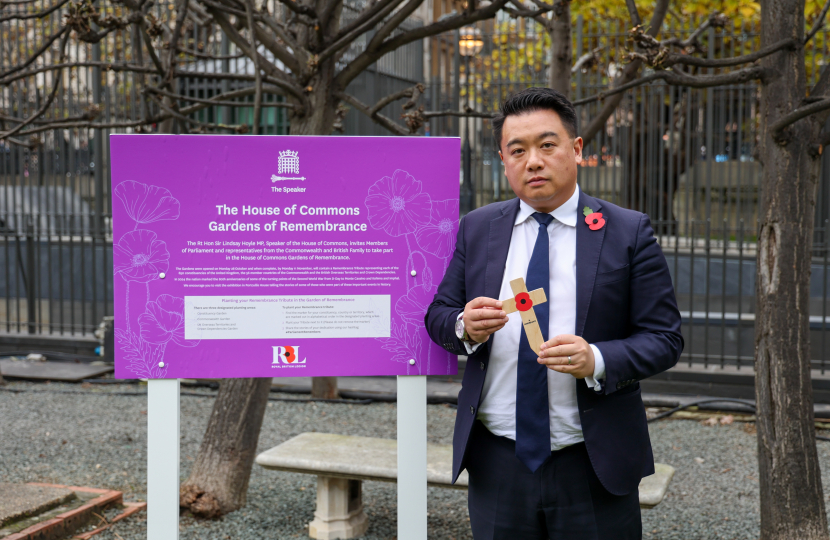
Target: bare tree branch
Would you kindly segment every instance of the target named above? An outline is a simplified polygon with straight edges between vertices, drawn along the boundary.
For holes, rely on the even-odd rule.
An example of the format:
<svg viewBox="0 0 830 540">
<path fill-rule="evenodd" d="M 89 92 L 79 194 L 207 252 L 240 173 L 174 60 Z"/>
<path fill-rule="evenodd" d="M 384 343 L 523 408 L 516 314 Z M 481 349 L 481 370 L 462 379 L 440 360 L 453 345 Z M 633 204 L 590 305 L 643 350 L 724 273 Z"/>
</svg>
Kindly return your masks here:
<svg viewBox="0 0 830 540">
<path fill-rule="evenodd" d="M 472 11 L 468 13 L 455 15 L 440 21 L 404 32 L 385 41 L 373 50 L 366 50 L 349 63 L 336 77 L 336 82 L 339 88 L 345 88 L 356 76 L 386 53 L 396 49 L 408 43 L 449 30 L 453 30 L 472 23 L 493 17 L 509 0 L 493 0 L 489 5 Z"/>
<path fill-rule="evenodd" d="M 112 16 L 102 16 L 91 0 L 82 0 L 76 3 L 70 3 L 64 18 L 65 25 L 67 29 L 75 32 L 77 39 L 92 44 L 100 42 L 106 36 L 116 30 L 123 29 L 142 19 L 145 14 L 141 11 L 134 11 L 124 18 Z"/>
<path fill-rule="evenodd" d="M 634 27 L 642 25 L 642 21 L 639 14 L 638 9 L 636 5 L 635 0 L 626 0 L 626 6 L 628 10 L 630 19 Z"/>
<path fill-rule="evenodd" d="M 152 39 L 149 34 L 143 19 L 137 22 L 150 57 L 159 75 L 163 79 L 165 76 L 165 71 L 163 66 L 155 51 L 155 47 L 153 46 Z"/>
<path fill-rule="evenodd" d="M 713 68 L 726 67 L 731 67 L 756 61 L 780 50 L 787 49 L 795 49 L 799 47 L 798 39 L 790 38 L 769 45 L 749 54 L 735 57 L 718 59 L 709 59 L 674 53 L 670 53 L 664 57 L 658 66 L 651 66 L 666 68 L 678 64 L 700 67 L 709 67 Z"/>
<path fill-rule="evenodd" d="M 558 0 L 552 4 L 548 4 L 542 0 L 530 0 L 533 4 L 537 6 L 540 10 L 545 10 L 549 8 L 555 9 L 557 5 L 561 3 L 562 1 L 563 0 Z"/>
<path fill-rule="evenodd" d="M 603 127 L 608 118 L 617 108 L 623 97 L 623 93 L 618 93 L 605 100 L 601 109 L 582 131 L 581 135 L 586 145 L 590 142 Z M 656 37 L 659 33 L 669 7 L 669 0 L 657 0 L 647 33 L 650 37 Z M 635 60 L 625 66 L 620 77 L 616 82 L 617 86 L 628 83 L 636 78 L 641 64 L 641 60 Z"/>
<path fill-rule="evenodd" d="M 574 64 L 571 69 L 571 73 L 577 73 L 581 68 L 587 64 L 592 64 L 597 61 L 599 52 L 606 48 L 606 46 L 600 46 L 590 51 L 581 56 Z"/>
<path fill-rule="evenodd" d="M 0 7 L 8 5 L 22 5 L 34 3 L 39 0 L 0 0 Z"/>
<path fill-rule="evenodd" d="M 176 116 L 171 113 L 136 121 L 123 122 L 95 123 L 93 118 L 88 115 L 51 121 L 40 121 L 34 122 L 38 127 L 23 131 L 19 135 L 26 136 L 56 129 L 88 128 L 103 129 L 126 128 L 133 128 L 162 122 Z M 194 113 L 210 106 L 250 106 L 250 104 L 228 101 L 224 101 L 253 94 L 255 89 L 251 87 L 244 88 L 217 95 L 210 99 L 204 99 L 189 97 L 152 87 L 145 90 L 150 93 L 154 93 L 180 100 L 191 101 L 199 104 L 180 109 L 178 118 Z M 263 85 L 263 91 L 267 93 L 280 94 L 282 90 L 277 86 Z M 266 107 L 274 107 L 295 108 L 291 103 L 262 103 Z M 235 130 L 247 127 L 243 126 L 224 126 L 224 129 Z M 13 118 L 11 120 L 20 121 Z"/>
<path fill-rule="evenodd" d="M 147 88 L 148 92 L 159 94 L 179 100 L 193 102 L 213 106 L 250 107 L 250 102 L 235 102 L 226 100 L 248 96 L 255 93 L 255 87 L 250 87 L 219 94 L 208 99 L 198 98 L 170 92 L 156 88 Z M 261 106 L 276 108 L 296 108 L 293 104 L 285 102 L 265 102 Z M 275 86 L 263 85 L 262 89 L 263 93 L 275 95 L 283 95 L 283 91 L 279 88 Z M 184 114 L 188 114 L 201 110 L 206 107 L 190 107 L 179 109 Z"/>
<path fill-rule="evenodd" d="M 381 110 L 386 106 L 393 102 L 406 97 L 411 99 L 402 107 L 405 109 L 412 108 L 420 95 L 424 93 L 425 87 L 420 83 L 414 86 L 389 95 L 381 99 L 374 105 L 367 110 L 370 117 Z"/>
<path fill-rule="evenodd" d="M 629 89 L 659 80 L 663 81 L 672 86 L 684 86 L 694 88 L 705 88 L 733 84 L 738 84 L 762 78 L 765 72 L 764 68 L 760 66 L 754 66 L 724 74 L 710 75 L 690 75 L 676 71 L 658 71 L 614 88 L 580 100 L 574 101 L 572 105 L 577 106 L 603 100 L 607 97 L 622 93 Z"/>
<path fill-rule="evenodd" d="M 541 16 L 553 10 L 553 5 L 544 4 L 546 5 L 535 10 L 530 9 L 521 2 L 521 0 L 509 0 L 517 8 L 512 8 L 506 5 L 501 10 L 508 13 L 511 17 L 516 18 L 525 17 L 534 19 L 550 31 L 549 26 L 549 20 Z"/>
<path fill-rule="evenodd" d="M 291 50 L 290 52 L 275 41 L 272 47 L 285 51 L 290 55 L 291 51 L 298 55 L 303 55 L 298 59 L 299 63 L 305 62 L 309 55 L 308 51 L 299 45 L 291 35 L 283 24 L 277 21 L 266 12 L 258 12 L 254 14 L 256 19 L 263 22 L 276 34 L 277 38 L 283 41 Z M 279 58 L 288 66 L 291 62 L 286 62 L 271 46 L 267 45 L 267 41 L 274 41 L 265 31 L 257 26 L 257 38 L 271 50 Z"/>
<path fill-rule="evenodd" d="M 130 39 L 133 49 L 134 61 L 143 67 L 144 65 L 144 56 L 142 44 L 142 32 L 140 23 L 136 23 L 131 26 Z M 140 106 L 141 119 L 146 119 L 149 114 L 149 104 L 148 97 L 144 92 L 147 86 L 147 78 L 144 73 L 140 73 L 134 72 L 134 76 L 137 88 L 141 97 Z"/>
<path fill-rule="evenodd" d="M 179 47 L 179 52 L 186 55 L 192 56 L 196 58 L 200 58 L 212 60 L 229 60 L 242 58 L 246 56 L 244 53 L 241 53 L 233 55 L 213 55 L 204 53 L 190 49 Z"/>
<path fill-rule="evenodd" d="M 60 37 L 64 35 L 68 35 L 69 30 L 65 27 L 64 27 L 45 39 L 43 44 L 24 62 L 15 66 L 13 66 L 3 73 L 0 73 L 0 77 L 5 78 L 10 75 L 25 68 L 34 62 L 46 51 L 51 47 L 52 43 Z"/>
<path fill-rule="evenodd" d="M 197 3 L 199 2 L 193 2 L 190 7 L 189 16 L 197 26 L 208 26 L 210 23 L 212 18 L 202 6 Z"/>
<path fill-rule="evenodd" d="M 247 133 L 247 125 L 228 125 L 221 123 L 205 123 L 194 119 L 179 112 L 164 104 L 163 100 L 156 100 L 157 105 L 168 114 L 184 123 L 187 123 L 208 129 L 220 129 L 232 131 L 236 133 Z"/>
<path fill-rule="evenodd" d="M 830 98 L 825 98 L 805 106 L 798 108 L 791 112 L 781 117 L 769 126 L 769 130 L 775 140 L 780 143 L 785 142 L 784 131 L 787 127 L 804 118 L 823 111 L 830 110 Z"/>
<path fill-rule="evenodd" d="M 305 49 L 295 44 L 293 45 L 291 50 L 282 45 L 269 33 L 258 25 L 254 23 L 254 38 L 256 39 L 272 52 L 276 58 L 283 62 L 287 68 L 296 73 L 302 73 L 302 62 L 307 61 L 310 55 Z M 280 31 L 279 27 L 276 24 L 270 28 L 275 32 Z M 286 33 L 285 39 L 290 39 Z"/>
<path fill-rule="evenodd" d="M 824 26 L 824 21 L 827 13 L 830 8 L 830 0 L 826 0 L 824 5 L 821 11 L 815 21 L 813 26 L 807 35 L 804 39 L 803 43 L 806 45 Z"/>
<path fill-rule="evenodd" d="M 169 117 L 169 115 L 155 117 L 147 120 L 101 123 L 96 123 L 93 121 L 58 121 L 26 130 L 20 133 L 21 136 L 32 135 L 43 132 L 59 129 L 78 129 L 82 128 L 95 129 L 135 128 L 142 126 L 160 122 Z"/>
<path fill-rule="evenodd" d="M 54 5 L 42 11 L 33 13 L 16 13 L 0 17 L 0 23 L 12 20 L 39 19 L 50 14 L 66 4 L 70 0 L 62 0 Z"/>
<path fill-rule="evenodd" d="M 491 119 L 495 117 L 498 113 L 481 112 L 472 110 L 461 111 L 449 110 L 444 110 L 442 111 L 427 111 L 420 114 L 426 119 L 440 117 L 450 117 L 473 118 L 480 118 Z"/>
<path fill-rule="evenodd" d="M 177 12 L 176 23 L 169 45 L 169 51 L 167 63 L 167 69 L 166 82 L 172 89 L 177 65 L 178 43 L 186 21 L 186 15 L 188 11 L 190 0 L 177 0 L 176 5 L 176 14 Z"/>
<path fill-rule="evenodd" d="M 343 49 L 348 47 L 356 38 L 369 30 L 401 4 L 402 0 L 382 0 L 375 6 L 378 6 L 377 10 L 366 14 L 367 16 L 360 21 L 360 24 L 355 24 L 357 21 L 350 24 L 338 33 L 331 44 L 326 47 L 316 58 L 317 62 L 321 62 Z"/>
<path fill-rule="evenodd" d="M 809 96 L 822 96 L 826 95 L 830 93 L 830 70 L 825 66 L 821 71 L 819 78 L 815 85 L 810 89 Z"/>
<path fill-rule="evenodd" d="M 366 47 L 366 50 L 373 50 L 380 46 L 386 38 L 400 26 L 406 18 L 420 6 L 423 0 L 408 0 L 404 5 L 395 12 L 393 16 L 388 19 L 376 32 Z"/>
<path fill-rule="evenodd" d="M 275 79 L 275 83 L 300 101 L 305 103 L 305 98 L 302 88 L 284 72 L 270 62 L 259 53 L 254 51 L 258 58 L 258 62 L 262 69 Z M 220 25 L 227 36 L 243 50 L 251 50 L 248 42 L 236 29 L 225 16 L 216 8 L 211 6 L 208 9 L 216 22 Z"/>
<path fill-rule="evenodd" d="M 339 41 L 344 36 L 351 33 L 354 30 L 365 25 L 369 20 L 376 20 L 377 15 L 384 12 L 391 5 L 390 12 L 404 0 L 380 0 L 376 2 L 368 1 L 363 9 L 357 17 L 348 24 L 340 28 L 337 33 L 331 40 L 332 43 Z M 375 22 L 370 25 L 374 26 Z"/>
<path fill-rule="evenodd" d="M 277 35 L 291 46 L 292 51 L 280 44 L 272 36 L 257 25 L 255 25 L 255 37 L 291 70 L 298 73 L 302 71 L 301 62 L 308 58 L 309 54 L 305 49 L 301 47 L 274 21 L 269 17 L 255 11 L 253 15 L 255 20 L 263 20 Z M 229 13 L 247 21 L 247 14 L 245 10 L 236 9 L 220 2 L 215 2 L 211 0 L 198 0 L 209 8 L 213 8 L 223 13 Z"/>
<path fill-rule="evenodd" d="M 0 133 L 0 140 L 14 135 L 33 122 L 45 113 L 51 105 L 54 100 L 61 85 L 63 72 L 59 71 L 53 74 L 54 80 L 53 87 L 47 99 L 42 106 L 25 120 L 12 129 L 8 131 Z M 61 60 L 65 60 L 66 50 L 66 45 L 68 41 L 69 33 L 65 32 L 60 44 Z"/>
<path fill-rule="evenodd" d="M 255 73 L 255 90 L 253 122 L 253 134 L 258 136 L 261 117 L 262 93 L 262 78 L 258 58 L 255 25 L 253 15 L 254 8 L 253 4 L 253 0 L 245 0 L 247 19 L 251 40 L 251 48 L 250 56 L 253 62 Z"/>
<path fill-rule="evenodd" d="M 294 0 L 279 0 L 280 3 L 285 6 L 290 10 L 300 15 L 304 15 L 309 17 L 313 19 L 318 19 L 318 16 L 316 10 L 309 6 L 305 5 L 299 3 Z"/>
<path fill-rule="evenodd" d="M 660 42 L 660 46 L 677 46 L 687 50 L 697 50 L 705 52 L 703 47 L 701 47 L 698 41 L 699 37 L 710 27 L 724 27 L 728 22 L 728 18 L 724 15 L 718 12 L 713 12 L 687 39 L 683 40 L 676 38 L 671 38 Z"/>
<path fill-rule="evenodd" d="M 82 67 L 100 67 L 104 71 L 124 71 L 140 73 L 157 73 L 151 68 L 134 64 L 124 64 L 100 62 L 86 61 L 80 62 L 75 61 L 48 65 L 34 69 L 27 70 L 7 77 L 0 78 L 0 85 L 5 86 L 15 81 L 41 73 L 65 68 Z"/>
<path fill-rule="evenodd" d="M 411 135 L 410 131 L 404 128 L 386 116 L 376 112 L 374 114 L 370 113 L 370 107 L 360 101 L 356 98 L 343 92 L 339 92 L 334 95 L 370 118 L 375 122 L 393 133 L 397 135 Z"/>
<path fill-rule="evenodd" d="M 321 28 L 321 35 L 327 33 L 332 18 L 335 14 L 339 15 L 342 10 L 343 4 L 337 0 L 326 0 L 323 4 L 322 9 L 319 14 L 319 24 Z"/>
</svg>

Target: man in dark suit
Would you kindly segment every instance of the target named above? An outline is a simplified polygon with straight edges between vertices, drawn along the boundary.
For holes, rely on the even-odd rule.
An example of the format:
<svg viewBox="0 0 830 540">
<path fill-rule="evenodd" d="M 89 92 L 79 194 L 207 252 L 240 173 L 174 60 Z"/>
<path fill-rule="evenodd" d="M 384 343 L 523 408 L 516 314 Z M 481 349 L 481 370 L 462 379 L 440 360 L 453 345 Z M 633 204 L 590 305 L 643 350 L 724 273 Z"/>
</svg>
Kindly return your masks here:
<svg viewBox="0 0 830 540">
<path fill-rule="evenodd" d="M 424 321 L 432 339 L 453 353 L 468 355 L 454 432 L 453 480 L 465 469 L 469 470 L 469 518 L 475 539 L 619 540 L 643 537 L 638 497 L 638 482 L 655 471 L 639 381 L 675 366 L 683 347 L 679 314 L 668 268 L 647 216 L 588 196 L 577 187 L 577 164 L 581 159 L 582 139 L 576 136 L 576 113 L 564 95 L 546 88 L 531 88 L 509 97 L 492 125 L 506 176 L 518 198 L 477 209 L 461 219 L 455 252 Z M 518 312 L 507 315 L 500 300 L 514 297 L 509 281 L 523 277 L 529 290 L 544 289 L 547 301 L 531 307 L 545 341 L 537 353 L 532 350 Z M 527 311 L 528 297 L 522 305 L 517 297 L 517 308 Z"/>
</svg>

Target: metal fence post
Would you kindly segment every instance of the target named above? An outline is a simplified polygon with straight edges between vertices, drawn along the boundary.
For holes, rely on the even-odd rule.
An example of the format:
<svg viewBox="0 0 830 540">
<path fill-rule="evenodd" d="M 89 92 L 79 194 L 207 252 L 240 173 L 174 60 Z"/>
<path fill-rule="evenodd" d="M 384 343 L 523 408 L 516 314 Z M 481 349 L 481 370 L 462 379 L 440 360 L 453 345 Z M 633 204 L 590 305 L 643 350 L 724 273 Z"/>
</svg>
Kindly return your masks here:
<svg viewBox="0 0 830 540">
<path fill-rule="evenodd" d="M 35 334 L 37 331 L 37 309 L 36 286 L 38 272 L 36 270 L 36 258 L 35 253 L 36 245 L 34 221 L 35 217 L 30 215 L 24 217 L 26 236 L 26 269 L 24 282 L 26 286 L 27 302 L 27 329 L 29 334 Z"/>
<path fill-rule="evenodd" d="M 469 140 L 469 136 L 466 136 L 462 148 L 462 158 L 463 182 L 461 188 L 461 213 L 466 214 L 474 209 L 474 194 L 472 182 L 472 173 L 471 154 L 472 152 Z"/>
</svg>

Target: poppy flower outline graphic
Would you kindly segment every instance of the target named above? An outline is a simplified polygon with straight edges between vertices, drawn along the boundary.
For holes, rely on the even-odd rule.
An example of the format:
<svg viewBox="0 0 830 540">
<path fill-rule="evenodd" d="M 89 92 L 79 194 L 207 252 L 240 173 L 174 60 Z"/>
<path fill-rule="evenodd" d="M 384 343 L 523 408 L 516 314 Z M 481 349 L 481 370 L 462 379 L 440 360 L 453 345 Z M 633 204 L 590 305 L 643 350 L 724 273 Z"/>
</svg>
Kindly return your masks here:
<svg viewBox="0 0 830 540">
<path fill-rule="evenodd" d="M 186 341 L 184 325 L 184 299 L 165 294 L 161 294 L 155 301 L 151 301 L 146 304 L 146 311 L 138 317 L 141 338 L 148 343 L 159 345 L 172 341 L 178 345 L 186 347 L 192 347 L 198 345 L 199 341 Z"/>
<path fill-rule="evenodd" d="M 125 280 L 146 283 L 158 278 L 159 273 L 168 271 L 170 255 L 164 241 L 158 240 L 155 232 L 143 229 L 125 233 L 113 248 L 113 265 L 115 274 L 121 274 Z"/>
<path fill-rule="evenodd" d="M 291 346 L 286 346 L 284 347 L 285 351 L 284 355 L 285 357 L 285 361 L 288 363 L 292 363 L 297 360 L 295 349 Z"/>
<path fill-rule="evenodd" d="M 132 180 L 128 180 L 117 185 L 114 190 L 114 194 L 122 201 L 129 217 L 135 221 L 136 225 L 156 222 L 162 220 L 177 220 L 180 215 L 180 202 L 174 198 L 169 190 L 158 186 L 145 184 Z"/>
<path fill-rule="evenodd" d="M 603 218 L 603 214 L 598 212 L 588 214 L 585 218 L 585 223 L 588 224 L 590 230 L 596 231 L 604 227 L 607 221 Z"/>
<path fill-rule="evenodd" d="M 395 312 L 407 323 L 417 326 L 423 325 L 425 315 L 431 302 L 434 300 L 434 290 L 424 284 L 413 287 L 407 294 L 402 296 L 396 301 L 395 308 Z"/>
<path fill-rule="evenodd" d="M 369 222 L 373 229 L 381 229 L 391 236 L 396 237 L 412 233 L 430 222 L 432 203 L 428 194 L 422 192 L 422 183 L 404 170 L 397 169 L 391 177 L 386 176 L 377 181 L 369 188 L 367 197 L 364 202 L 367 208 Z"/>
<path fill-rule="evenodd" d="M 417 231 L 415 237 L 418 244 L 424 251 L 443 259 L 450 257 L 455 250 L 456 238 L 459 222 L 459 199 L 449 199 L 445 200 L 432 202 L 431 217 L 430 223 Z"/>
</svg>

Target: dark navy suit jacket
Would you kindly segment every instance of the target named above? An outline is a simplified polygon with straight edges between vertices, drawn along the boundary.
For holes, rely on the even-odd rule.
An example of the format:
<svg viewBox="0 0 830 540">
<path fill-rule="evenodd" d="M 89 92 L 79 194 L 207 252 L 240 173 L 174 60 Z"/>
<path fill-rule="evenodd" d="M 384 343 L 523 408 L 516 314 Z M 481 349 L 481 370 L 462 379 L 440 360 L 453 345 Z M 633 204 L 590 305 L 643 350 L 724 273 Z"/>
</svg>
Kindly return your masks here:
<svg viewBox="0 0 830 540">
<path fill-rule="evenodd" d="M 581 192 L 579 198 L 579 215 L 585 206 L 602 213 L 607 222 L 603 228 L 593 232 L 581 217 L 577 222 L 576 282 L 577 286 L 576 333 L 602 352 L 606 368 L 604 385 L 599 393 L 575 378 L 578 406 L 586 447 L 597 476 L 607 490 L 616 495 L 628 494 L 637 488 L 641 478 L 654 473 L 653 458 L 639 381 L 668 369 L 676 364 L 684 344 L 680 331 L 681 321 L 666 260 L 655 239 L 648 216 L 591 197 Z M 469 301 L 480 296 L 498 299 L 519 201 L 513 200 L 491 204 L 469 213 L 460 222 L 455 252 L 425 318 L 426 327 L 432 339 L 453 354 L 467 354 L 454 330 L 457 317 Z M 480 401 L 492 343 L 491 339 L 469 356 L 459 397 L 453 444 L 453 482 L 465 467 L 467 456 L 476 451 L 468 442 Z"/>
</svg>

